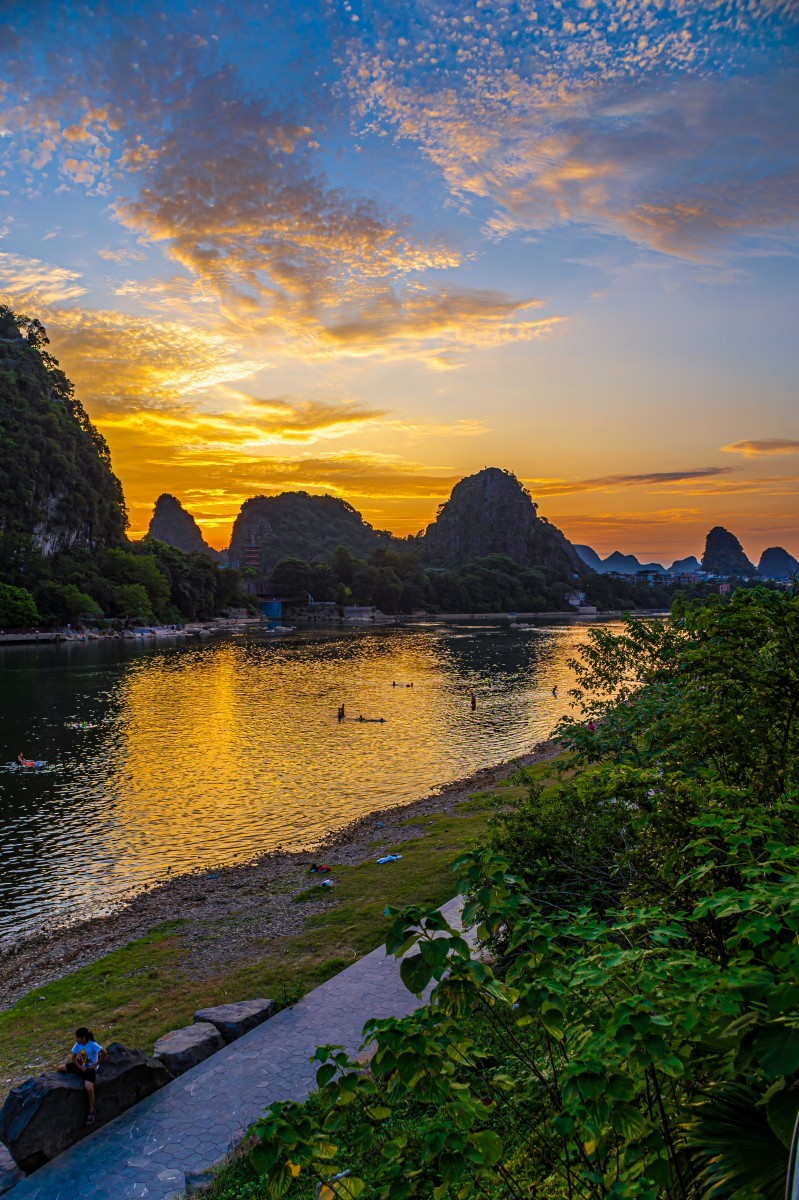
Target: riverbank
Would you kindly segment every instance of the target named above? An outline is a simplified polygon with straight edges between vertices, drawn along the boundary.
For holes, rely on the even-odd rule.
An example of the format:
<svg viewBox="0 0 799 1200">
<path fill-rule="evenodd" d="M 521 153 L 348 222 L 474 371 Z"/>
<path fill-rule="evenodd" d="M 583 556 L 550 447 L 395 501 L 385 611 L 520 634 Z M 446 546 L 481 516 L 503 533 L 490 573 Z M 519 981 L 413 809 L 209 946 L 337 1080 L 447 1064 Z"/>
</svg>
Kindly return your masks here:
<svg viewBox="0 0 799 1200">
<path fill-rule="evenodd" d="M 294 853 L 274 851 L 244 864 L 180 876 L 140 894 L 111 916 L 89 920 L 62 931 L 22 941 L 3 954 L 0 990 L 0 1085 L 4 1089 L 57 1061 L 75 1025 L 86 1022 L 105 1041 L 117 1040 L 149 1050 L 157 1036 L 190 1020 L 195 1008 L 249 995 L 271 995 L 283 1002 L 292 1001 L 380 943 L 385 931 L 385 903 L 439 905 L 454 894 L 448 862 L 482 835 L 492 809 L 485 794 L 499 788 L 512 789 L 521 769 L 547 775 L 558 750 L 552 743 L 542 743 L 523 756 L 479 771 L 415 802 L 376 811 L 329 835 L 315 850 Z M 402 854 L 401 860 L 380 866 L 375 860 L 387 851 Z M 308 874 L 313 862 L 333 867 L 323 877 Z M 319 887 L 320 878 L 332 879 L 332 888 Z"/>
<path fill-rule="evenodd" d="M 641 619 L 667 617 L 668 610 L 613 610 L 591 611 L 570 609 L 566 611 L 524 612 L 417 613 L 410 615 L 388 616 L 381 613 L 369 620 L 342 619 L 334 621 L 308 620 L 296 615 L 289 615 L 290 626 L 277 626 L 263 616 L 224 618 L 168 626 L 154 625 L 142 627 L 73 629 L 0 631 L 0 646 L 37 643 L 60 643 L 75 644 L 109 639 L 143 641 L 160 638 L 193 638 L 248 631 L 285 632 L 316 630 L 373 630 L 377 627 L 424 623 L 456 624 L 462 622 L 481 622 L 505 625 L 520 621 L 546 621 L 560 620 L 570 623 L 614 620 L 629 616 Z"/>
<path fill-rule="evenodd" d="M 252 628 L 268 627 L 264 617 L 244 617 L 240 618 L 217 618 L 207 621 L 187 622 L 183 624 L 115 627 L 91 627 L 75 629 L 68 627 L 49 630 L 28 629 L 10 632 L 0 631 L 0 645 L 29 644 L 38 642 L 76 644 L 110 639 L 114 640 L 145 641 L 158 638 L 186 638 L 210 636 L 240 631 Z"/>
</svg>

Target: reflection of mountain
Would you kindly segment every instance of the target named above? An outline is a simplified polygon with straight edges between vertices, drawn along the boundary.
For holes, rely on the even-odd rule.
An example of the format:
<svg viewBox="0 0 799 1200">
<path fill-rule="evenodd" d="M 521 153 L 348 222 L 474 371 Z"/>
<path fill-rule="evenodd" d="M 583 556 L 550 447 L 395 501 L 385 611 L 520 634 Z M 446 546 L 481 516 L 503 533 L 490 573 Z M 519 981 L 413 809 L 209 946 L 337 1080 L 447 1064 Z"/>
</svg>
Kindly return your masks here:
<svg viewBox="0 0 799 1200">
<path fill-rule="evenodd" d="M 430 626 L 299 637 L 279 644 L 272 638 L 142 647 L 110 640 L 85 646 L 35 647 L 13 656 L 18 668 L 0 671 L 6 759 L 28 747 L 32 729 L 41 731 L 35 750 L 58 764 L 55 774 L 3 779 L 0 806 L 9 870 L 0 872 L 0 936 L 78 912 L 88 917 L 129 891 L 174 873 L 245 857 L 279 845 L 312 845 L 326 832 L 374 809 L 424 796 L 436 785 L 520 754 L 547 735 L 568 706 L 569 661 L 588 637 L 586 627 L 551 625 L 535 633 Z M 337 724 L 334 713 L 343 700 L 349 715 L 385 716 L 386 725 Z M 92 859 L 76 858 L 74 848 L 88 822 L 98 837 Z M 113 717 L 112 721 L 84 735 L 66 728 L 66 721 Z M 48 848 L 44 860 L 32 843 L 31 828 Z M 46 690 L 49 725 L 42 726 L 42 696 Z M 476 712 L 470 711 L 469 691 L 474 686 L 478 700 Z M 415 686 L 392 688 L 392 681 Z"/>
<path fill-rule="evenodd" d="M 545 652 L 546 640 L 542 634 L 513 634 L 490 627 L 461 629 L 456 625 L 449 635 L 441 638 L 439 650 L 442 663 L 467 685 L 471 680 L 494 685 L 527 677 Z"/>
</svg>

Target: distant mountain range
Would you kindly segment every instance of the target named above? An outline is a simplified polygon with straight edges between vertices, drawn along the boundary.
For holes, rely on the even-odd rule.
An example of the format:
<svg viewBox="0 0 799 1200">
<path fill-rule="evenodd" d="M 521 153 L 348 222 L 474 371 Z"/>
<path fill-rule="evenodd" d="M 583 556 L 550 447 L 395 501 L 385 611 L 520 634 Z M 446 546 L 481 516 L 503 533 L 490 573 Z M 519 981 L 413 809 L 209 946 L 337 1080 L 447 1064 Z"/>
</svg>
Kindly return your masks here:
<svg viewBox="0 0 799 1200">
<path fill-rule="evenodd" d="M 667 568 L 657 563 L 642 563 L 633 555 L 616 551 L 603 560 L 591 546 L 578 545 L 574 547 L 583 563 L 600 574 L 613 573 L 635 575 L 640 572 L 655 572 L 674 575 L 704 573 L 709 575 L 744 578 L 764 578 L 778 580 L 786 580 L 799 576 L 799 561 L 782 547 L 772 547 L 764 550 L 757 567 L 747 557 L 738 539 L 724 527 L 716 526 L 708 533 L 702 561 L 693 556 L 676 560 Z"/>
<path fill-rule="evenodd" d="M 236 568 L 255 567 L 267 579 L 278 562 L 289 557 L 311 562 L 325 560 L 340 545 L 357 556 L 366 556 L 380 549 L 417 549 L 424 563 L 434 567 L 450 567 L 478 558 L 500 554 L 523 566 L 559 569 L 566 579 L 576 578 L 581 566 L 577 551 L 559 529 L 537 514 L 537 506 L 513 473 L 497 468 L 487 468 L 460 481 L 424 534 L 404 540 L 372 527 L 353 506 L 336 497 L 289 491 L 276 496 L 256 496 L 245 501 L 234 523 L 227 561 Z M 164 494 L 157 499 L 149 530 L 149 535 L 190 552 L 212 553 L 194 519 L 174 496 Z"/>
<path fill-rule="evenodd" d="M 616 551 L 603 560 L 591 547 L 584 545 L 575 545 L 576 550 L 583 563 L 601 574 L 611 572 L 634 575 L 640 572 L 652 572 L 676 574 L 693 574 L 702 571 L 702 565 L 694 555 L 677 560 L 668 568 L 658 563 L 642 563 L 633 554 L 626 554 Z"/>
<path fill-rule="evenodd" d="M 758 569 L 746 556 L 736 536 L 719 526 L 709 532 L 702 561 L 693 555 L 676 560 L 667 568 L 656 562 L 643 563 L 634 555 L 615 551 L 604 559 L 589 545 L 573 545 L 557 527 L 538 514 L 535 502 L 513 473 L 492 466 L 459 481 L 424 533 L 404 540 L 372 527 L 355 508 L 340 498 L 298 491 L 272 496 L 256 496 L 244 502 L 234 524 L 229 551 L 223 552 L 232 567 L 254 567 L 267 579 L 278 562 L 290 557 L 312 563 L 327 559 L 339 545 L 357 556 L 368 556 L 378 550 L 417 549 L 424 565 L 449 569 L 477 559 L 499 554 L 524 567 L 556 569 L 562 579 L 575 579 L 586 567 L 600 574 L 619 574 L 633 577 L 642 572 L 677 575 L 702 573 L 718 576 L 788 579 L 799 572 L 799 562 L 780 546 L 763 552 Z M 164 494 L 157 500 L 149 534 L 183 550 L 214 556 L 195 521 L 174 496 Z"/>
</svg>

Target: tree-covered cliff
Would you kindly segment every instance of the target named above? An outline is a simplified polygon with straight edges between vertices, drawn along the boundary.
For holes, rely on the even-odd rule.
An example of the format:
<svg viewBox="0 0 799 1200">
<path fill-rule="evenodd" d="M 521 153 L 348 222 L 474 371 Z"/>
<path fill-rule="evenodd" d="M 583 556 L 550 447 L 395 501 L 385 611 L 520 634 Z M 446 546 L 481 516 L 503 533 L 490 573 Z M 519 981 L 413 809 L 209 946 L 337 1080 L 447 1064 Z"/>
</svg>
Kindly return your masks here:
<svg viewBox="0 0 799 1200">
<path fill-rule="evenodd" d="M 122 541 L 127 523 L 122 487 L 111 468 L 108 446 L 91 422 L 59 364 L 46 350 L 47 334 L 40 322 L 15 314 L 8 308 L 0 305 L 0 562 L 34 551 L 47 556 L 69 547 L 90 550 Z"/>
<path fill-rule="evenodd" d="M 10 628 L 100 621 L 172 621 L 209 617 L 243 602 L 240 577 L 236 571 L 221 571 L 203 554 L 185 553 L 153 538 L 131 544 L 124 535 L 127 522 L 122 486 L 112 470 L 108 447 L 91 422 L 57 361 L 47 352 L 48 338 L 41 323 L 0 306 L 0 627 Z"/>
<path fill-rule="evenodd" d="M 500 555 L 523 567 L 552 569 L 561 572 L 566 579 L 574 579 L 583 566 L 575 549 L 559 530 L 537 514 L 537 507 L 524 487 L 512 473 L 498 468 L 487 468 L 456 483 L 449 500 L 441 508 L 436 519 L 428 528 L 421 542 L 424 559 L 438 566 L 452 566 L 493 555 Z"/>
<path fill-rule="evenodd" d="M 233 527 L 229 556 L 231 564 L 239 568 L 250 564 L 247 552 L 257 550 L 260 561 L 260 574 L 267 579 L 278 562 L 286 558 L 297 558 L 310 562 L 327 558 L 340 545 L 354 554 L 364 556 L 369 555 L 382 546 L 389 546 L 395 541 L 390 534 L 375 530 L 352 506 L 343 500 L 329 495 L 314 495 L 301 491 L 283 493 L 276 496 L 257 496 L 245 501 Z"/>
</svg>

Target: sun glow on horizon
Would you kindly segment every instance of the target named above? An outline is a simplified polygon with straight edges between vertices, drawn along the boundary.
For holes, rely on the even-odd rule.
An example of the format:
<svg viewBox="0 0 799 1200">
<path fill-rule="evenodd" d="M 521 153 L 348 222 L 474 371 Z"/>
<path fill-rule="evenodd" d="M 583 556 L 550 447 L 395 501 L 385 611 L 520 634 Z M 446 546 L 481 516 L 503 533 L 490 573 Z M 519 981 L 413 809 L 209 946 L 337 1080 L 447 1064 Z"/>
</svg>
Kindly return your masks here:
<svg viewBox="0 0 799 1200">
<path fill-rule="evenodd" d="M 427 525 L 458 479 L 491 463 L 512 469 L 572 541 L 658 560 L 701 553 L 707 529 L 719 523 L 735 531 L 752 557 L 775 543 L 798 555 L 799 431 L 796 421 L 796 347 L 799 120 L 798 14 L 791 5 L 735 0 L 726 7 L 617 0 L 533 7 L 532 0 L 371 6 L 356 14 L 338 2 L 267 14 L 255 3 L 199 12 L 181 0 L 53 10 L 45 26 L 29 6 L 10 0 L 0 19 L 6 56 L 0 88 L 0 299 L 45 321 L 55 353 L 108 444 L 128 499 L 132 537 L 145 533 L 156 496 L 177 494 L 216 548 L 224 546 L 241 502 L 253 494 L 302 489 L 341 496 L 377 527 L 408 535 Z"/>
</svg>

